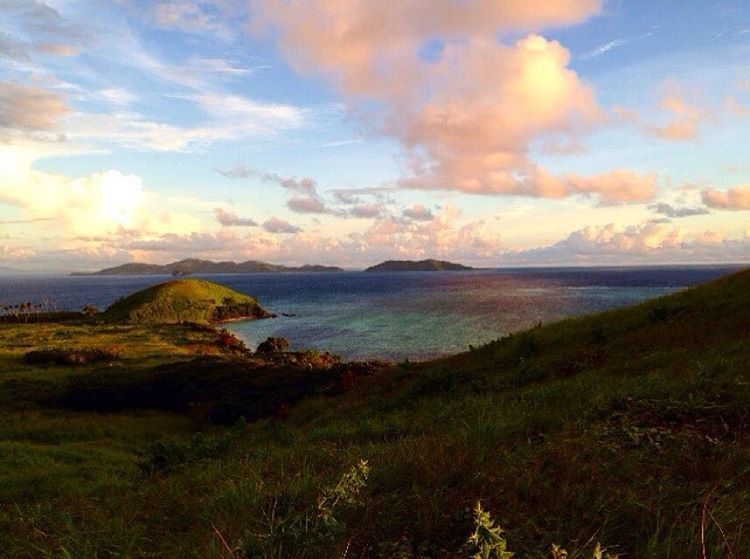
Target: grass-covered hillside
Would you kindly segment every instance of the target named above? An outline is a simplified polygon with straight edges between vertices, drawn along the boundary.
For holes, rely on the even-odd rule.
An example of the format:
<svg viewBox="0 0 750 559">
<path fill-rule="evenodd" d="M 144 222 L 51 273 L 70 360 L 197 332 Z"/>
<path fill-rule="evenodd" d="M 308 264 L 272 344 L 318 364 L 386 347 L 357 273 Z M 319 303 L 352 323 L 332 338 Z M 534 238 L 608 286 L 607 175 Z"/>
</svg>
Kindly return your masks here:
<svg viewBox="0 0 750 559">
<path fill-rule="evenodd" d="M 121 320 L 133 323 L 148 324 L 165 324 L 187 322 L 203 323 L 242 318 L 264 317 L 268 316 L 255 299 L 213 282 L 191 278 L 170 281 L 145 289 L 114 303 L 104 314 L 104 318 L 111 320 Z"/>
<path fill-rule="evenodd" d="M 552 544 L 564 546 L 570 558 L 592 557 L 598 541 L 611 553 L 630 558 L 743 558 L 750 552 L 750 270 L 631 308 L 536 327 L 450 358 L 424 363 L 407 363 L 379 370 L 279 354 L 265 365 L 258 356 L 224 351 L 216 332 L 195 327 L 73 324 L 5 325 L 0 332 L 0 557 L 389 558 L 501 557 L 502 537 L 517 558 L 564 557 Z M 29 363 L 23 357 L 31 351 L 83 345 L 92 349 L 119 346 L 117 360 L 73 366 Z M 476 533 L 487 554 L 467 539 L 477 528 L 472 509 L 478 500 L 505 531 L 500 537 L 480 528 Z M 233 402 L 222 422 L 244 415 L 259 420 L 224 427 L 212 421 L 211 410 L 225 401 Z M 269 407 L 261 394 L 277 399 Z"/>
</svg>

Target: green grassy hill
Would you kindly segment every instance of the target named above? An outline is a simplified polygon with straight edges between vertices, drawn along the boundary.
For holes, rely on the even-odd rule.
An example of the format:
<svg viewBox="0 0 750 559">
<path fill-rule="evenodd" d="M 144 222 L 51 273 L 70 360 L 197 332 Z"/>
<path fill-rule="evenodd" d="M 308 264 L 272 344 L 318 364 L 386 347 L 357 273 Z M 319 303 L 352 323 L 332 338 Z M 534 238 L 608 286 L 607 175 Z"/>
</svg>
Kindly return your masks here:
<svg viewBox="0 0 750 559">
<path fill-rule="evenodd" d="M 138 393 L 130 405 L 121 397 L 110 414 L 65 408 L 69 399 L 90 393 L 93 370 L 43 369 L 19 365 L 17 347 L 37 348 L 43 340 L 28 326 L 9 326 L 0 351 L 5 398 L 0 400 L 0 528 L 7 557 L 322 558 L 469 558 L 466 542 L 474 527 L 470 510 L 478 499 L 504 529 L 509 548 L 522 558 L 550 557 L 551 543 L 562 544 L 574 558 L 591 557 L 597 541 L 623 558 L 750 557 L 750 270 L 695 288 L 629 308 L 537 327 L 452 357 L 424 363 L 405 363 L 374 374 L 345 370 L 328 385 L 315 384 L 298 404 L 255 422 L 226 429 L 202 423 L 195 403 L 205 391 L 199 374 L 184 375 L 194 366 L 180 344 L 180 367 L 168 368 L 170 349 L 138 359 L 137 332 L 125 338 L 123 365 L 102 370 L 93 402 L 108 400 L 107 386 Z M 260 405 L 257 400 L 232 397 L 243 391 L 249 371 L 236 361 L 218 361 L 210 366 L 222 371 L 220 386 L 211 381 L 211 400 L 232 399 L 235 417 Z M 43 325 L 48 340 L 71 345 L 70 327 Z M 362 459 L 368 461 L 369 477 L 363 484 L 363 469 L 341 476 Z M 278 397 L 281 371 L 267 377 Z M 170 339 L 188 335 L 172 329 Z M 154 394 L 162 385 L 170 397 Z M 149 378 L 146 394 L 138 388 Z"/>
<path fill-rule="evenodd" d="M 165 324 L 185 322 L 207 323 L 238 318 L 247 318 L 262 317 L 267 315 L 255 299 L 213 282 L 191 278 L 169 281 L 143 290 L 120 300 L 107 309 L 103 316 L 107 320 L 124 321 L 143 324 Z"/>
</svg>

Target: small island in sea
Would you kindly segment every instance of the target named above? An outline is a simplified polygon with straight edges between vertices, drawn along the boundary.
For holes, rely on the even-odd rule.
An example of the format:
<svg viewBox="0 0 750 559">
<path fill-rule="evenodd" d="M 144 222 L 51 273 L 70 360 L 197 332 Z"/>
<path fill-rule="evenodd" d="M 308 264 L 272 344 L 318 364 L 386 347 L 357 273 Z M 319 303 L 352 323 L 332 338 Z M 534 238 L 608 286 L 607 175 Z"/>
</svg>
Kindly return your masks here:
<svg viewBox="0 0 750 559">
<path fill-rule="evenodd" d="M 425 271 L 465 271 L 475 269 L 464 265 L 441 260 L 429 259 L 419 261 L 405 260 L 388 260 L 373 266 L 367 268 L 365 272 L 402 272 Z"/>
<path fill-rule="evenodd" d="M 273 316 L 260 306 L 256 299 L 213 282 L 191 278 L 173 280 L 147 288 L 117 301 L 102 314 L 104 318 L 111 321 L 121 321 L 133 324 L 164 324 L 197 323 L 201 324 L 260 318 L 268 318 Z"/>
<path fill-rule="evenodd" d="M 141 263 L 128 263 L 92 272 L 75 272 L 71 275 L 164 275 L 183 276 L 196 273 L 211 274 L 272 273 L 279 272 L 339 272 L 344 270 L 334 266 L 312 265 L 308 264 L 297 267 L 293 267 L 257 261 L 234 262 L 230 261 L 217 262 L 206 260 L 190 258 L 170 263 L 165 265 Z"/>
</svg>

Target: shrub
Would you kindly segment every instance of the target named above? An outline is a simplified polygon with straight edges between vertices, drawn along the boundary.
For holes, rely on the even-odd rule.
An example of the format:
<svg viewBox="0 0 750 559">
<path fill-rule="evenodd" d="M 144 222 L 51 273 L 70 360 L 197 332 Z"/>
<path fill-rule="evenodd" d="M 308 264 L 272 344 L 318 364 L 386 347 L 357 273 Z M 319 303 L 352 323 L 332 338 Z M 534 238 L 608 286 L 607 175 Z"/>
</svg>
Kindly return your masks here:
<svg viewBox="0 0 750 559">
<path fill-rule="evenodd" d="M 512 552 L 507 551 L 507 543 L 505 539 L 502 535 L 503 531 L 499 526 L 496 526 L 494 521 L 488 512 L 483 509 L 479 500 L 474 509 L 474 519 L 475 529 L 468 541 L 469 546 L 473 547 L 477 551 L 471 557 L 471 559 L 510 559 L 514 556 Z"/>
<path fill-rule="evenodd" d="M 221 329 L 218 334 L 218 346 L 224 351 L 228 353 L 244 353 L 249 351 L 244 342 L 226 329 Z"/>
<path fill-rule="evenodd" d="M 89 317 L 97 314 L 100 312 L 98 308 L 93 305 L 89 304 L 86 304 L 82 309 L 82 314 Z"/>
<path fill-rule="evenodd" d="M 276 337 L 269 337 L 256 348 L 256 353 L 263 354 L 271 354 L 282 353 L 288 350 L 290 346 L 290 342 L 286 338 Z"/>
<path fill-rule="evenodd" d="M 503 535 L 501 527 L 496 525 L 490 514 L 482 508 L 481 503 L 477 502 L 474 511 L 474 531 L 469 538 L 466 544 L 469 551 L 471 559 L 510 559 L 514 557 L 514 553 L 507 550 L 507 542 Z M 567 551 L 559 545 L 553 543 L 550 548 L 550 559 L 568 559 L 569 555 Z M 592 553 L 592 559 L 618 559 L 618 556 L 604 551 L 598 542 Z"/>
</svg>

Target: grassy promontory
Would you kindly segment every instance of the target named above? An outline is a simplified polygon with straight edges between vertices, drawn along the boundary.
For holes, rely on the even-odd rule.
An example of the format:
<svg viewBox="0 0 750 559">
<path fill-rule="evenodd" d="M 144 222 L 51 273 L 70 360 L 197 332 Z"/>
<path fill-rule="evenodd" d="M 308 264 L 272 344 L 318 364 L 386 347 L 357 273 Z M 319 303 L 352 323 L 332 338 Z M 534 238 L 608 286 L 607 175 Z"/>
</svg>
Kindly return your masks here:
<svg viewBox="0 0 750 559">
<path fill-rule="evenodd" d="M 201 323 L 224 322 L 235 319 L 269 317 L 268 313 L 260 307 L 256 299 L 210 281 L 190 278 L 170 281 L 150 287 L 120 300 L 110 306 L 102 316 L 107 320 L 123 320 L 131 323 L 150 324 L 169 324 L 186 322 Z"/>
<path fill-rule="evenodd" d="M 449 358 L 382 368 L 350 367 L 306 354 L 265 356 L 225 351 L 216 332 L 208 328 L 127 324 L 3 325 L 0 329 L 0 557 L 320 558 L 345 557 L 426 559 L 469 556 L 475 550 L 464 544 L 474 528 L 470 510 L 479 498 L 505 530 L 509 548 L 523 558 L 548 557 L 551 543 L 563 544 L 573 557 L 590 557 L 597 541 L 626 558 L 750 557 L 750 270 L 640 305 L 538 327 Z M 117 362 L 74 366 L 28 364 L 22 356 L 31 351 L 78 346 L 119 348 Z M 256 421 L 225 428 L 210 422 L 211 406 L 227 402 L 221 421 L 243 416 Z"/>
</svg>

